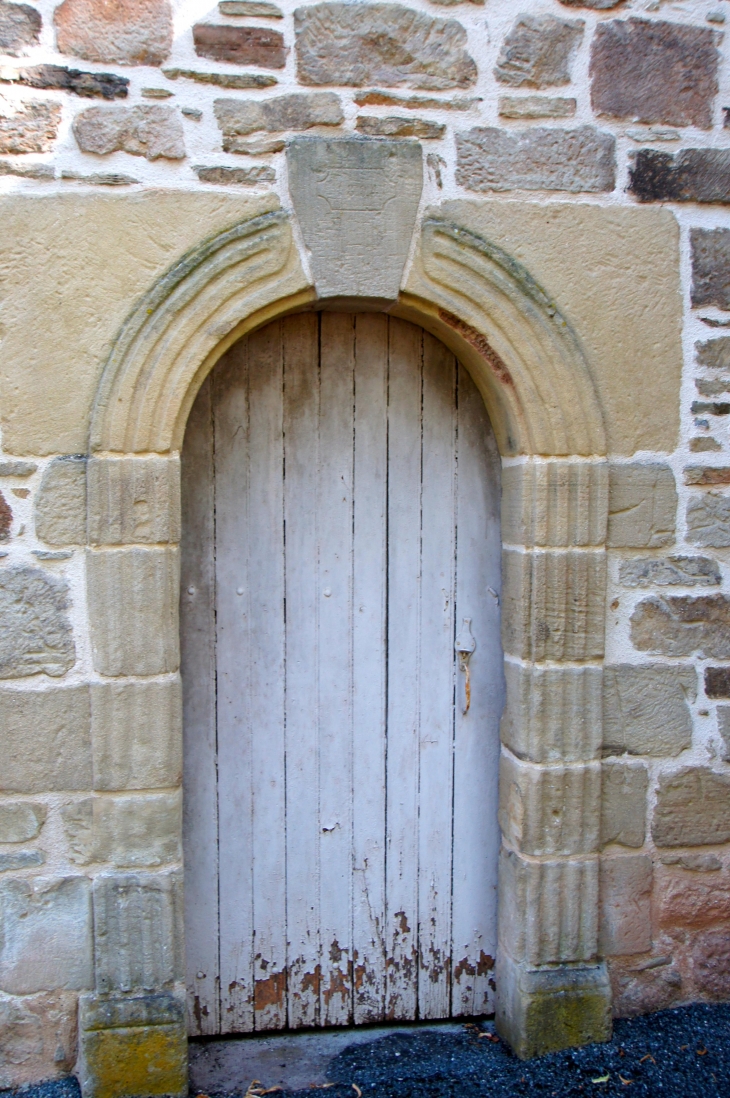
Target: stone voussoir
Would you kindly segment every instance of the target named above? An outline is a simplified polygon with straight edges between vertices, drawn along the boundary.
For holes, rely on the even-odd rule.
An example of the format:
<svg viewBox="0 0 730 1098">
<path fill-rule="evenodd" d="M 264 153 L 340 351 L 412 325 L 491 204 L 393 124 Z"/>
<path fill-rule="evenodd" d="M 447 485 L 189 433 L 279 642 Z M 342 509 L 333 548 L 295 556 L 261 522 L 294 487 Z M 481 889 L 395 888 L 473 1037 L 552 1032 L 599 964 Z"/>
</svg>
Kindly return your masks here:
<svg viewBox="0 0 730 1098">
<path fill-rule="evenodd" d="M 682 126 L 693 125 L 707 129 L 711 128 L 713 100 L 718 91 L 717 76 L 719 54 L 716 45 L 719 36 L 712 29 L 670 22 L 632 18 L 598 24 L 592 45 L 590 66 L 592 107 L 599 114 L 643 122 Z"/>
<path fill-rule="evenodd" d="M 612 191 L 615 186 L 615 138 L 587 124 L 573 130 L 542 127 L 516 132 L 490 127 L 479 127 L 457 134 L 457 183 L 468 190 L 482 192 L 514 190 L 599 193 Z"/>
<path fill-rule="evenodd" d="M 429 90 L 440 90 L 471 87 L 477 80 L 477 66 L 466 50 L 466 31 L 456 20 L 439 19 L 399 4 L 379 3 L 354 5 L 342 2 L 326 2 L 298 8 L 294 14 L 296 38 L 297 72 L 299 82 L 306 85 L 336 84 L 359 87 L 369 84 L 378 84 L 388 87 L 404 86 Z"/>
<path fill-rule="evenodd" d="M 494 72 L 496 79 L 501 83 L 516 87 L 542 88 L 568 84 L 570 80 L 570 61 L 583 36 L 585 25 L 581 20 L 575 21 L 558 18 L 550 14 L 532 15 L 523 14 L 519 16 L 504 41 Z"/>
<path fill-rule="evenodd" d="M 506 702 L 500 726 L 502 742 L 518 757 L 537 763 L 559 762 L 570 763 L 591 761 L 600 755 L 602 712 L 601 689 L 602 670 L 597 667 L 567 668 L 530 666 L 507 660 L 505 664 Z"/>
<path fill-rule="evenodd" d="M 126 548 L 126 549 L 87 550 L 87 590 L 90 610 L 92 655 L 95 669 L 105 675 L 156 675 L 177 671 L 179 663 L 178 609 L 179 591 L 179 557 L 175 548 Z"/>
<path fill-rule="evenodd" d="M 658 756 L 675 756 L 691 746 L 692 718 L 688 703 L 695 700 L 697 693 L 697 672 L 691 665 L 680 666 L 659 664 L 645 665 L 624 664 L 604 666 L 603 749 L 605 755 L 623 754 Z"/>
<path fill-rule="evenodd" d="M 112 3 L 100 3 L 96 0 L 64 0 L 54 11 L 54 21 L 59 52 L 99 63 L 115 63 L 133 65 L 161 65 L 169 54 L 173 38 L 173 15 L 170 0 L 116 0 Z"/>
<path fill-rule="evenodd" d="M 593 853 L 599 845 L 601 782 L 601 767 L 598 761 L 568 766 L 543 766 L 522 762 L 503 750 L 500 762 L 500 778 L 499 823 L 505 842 L 520 852 L 532 856 L 579 855 Z"/>
<path fill-rule="evenodd" d="M 180 538 L 180 463 L 178 457 L 153 456 L 140 458 L 90 458 L 88 465 L 87 477 L 88 487 L 89 540 L 92 545 L 154 544 L 177 543 Z"/>
</svg>

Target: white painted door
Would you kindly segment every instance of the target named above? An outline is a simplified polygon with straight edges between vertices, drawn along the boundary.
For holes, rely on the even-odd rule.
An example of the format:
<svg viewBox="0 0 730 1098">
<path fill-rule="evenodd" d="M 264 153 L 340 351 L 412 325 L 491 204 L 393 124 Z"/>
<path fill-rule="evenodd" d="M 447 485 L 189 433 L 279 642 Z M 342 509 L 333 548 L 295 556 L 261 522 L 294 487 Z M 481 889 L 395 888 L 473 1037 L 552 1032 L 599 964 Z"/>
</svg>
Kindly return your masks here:
<svg viewBox="0 0 730 1098">
<path fill-rule="evenodd" d="M 208 1034 L 481 1014 L 491 1009 L 496 917 L 498 723 L 504 699 L 499 631 L 500 551 L 498 454 L 483 402 L 469 375 L 438 340 L 409 323 L 376 314 L 309 313 L 280 320 L 235 344 L 202 387 L 190 417 L 183 452 L 183 568 L 181 609 L 185 745 L 185 882 L 190 1032 Z M 454 643 L 465 635 L 477 645 L 469 661 L 471 703 L 465 714 L 465 678 Z"/>
</svg>

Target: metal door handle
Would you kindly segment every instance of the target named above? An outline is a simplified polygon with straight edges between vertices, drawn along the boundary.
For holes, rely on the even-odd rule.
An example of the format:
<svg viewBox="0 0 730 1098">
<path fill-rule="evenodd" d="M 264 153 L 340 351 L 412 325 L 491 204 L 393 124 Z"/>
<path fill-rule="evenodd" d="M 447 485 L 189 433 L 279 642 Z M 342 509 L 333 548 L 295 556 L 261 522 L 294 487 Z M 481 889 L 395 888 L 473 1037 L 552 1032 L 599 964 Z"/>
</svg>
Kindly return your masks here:
<svg viewBox="0 0 730 1098">
<path fill-rule="evenodd" d="M 455 640 L 455 650 L 458 657 L 460 670 L 465 674 L 465 704 L 462 711 L 465 716 L 469 711 L 471 699 L 471 692 L 469 660 L 476 647 L 476 642 L 471 631 L 471 618 L 463 618 L 462 627 Z"/>
</svg>

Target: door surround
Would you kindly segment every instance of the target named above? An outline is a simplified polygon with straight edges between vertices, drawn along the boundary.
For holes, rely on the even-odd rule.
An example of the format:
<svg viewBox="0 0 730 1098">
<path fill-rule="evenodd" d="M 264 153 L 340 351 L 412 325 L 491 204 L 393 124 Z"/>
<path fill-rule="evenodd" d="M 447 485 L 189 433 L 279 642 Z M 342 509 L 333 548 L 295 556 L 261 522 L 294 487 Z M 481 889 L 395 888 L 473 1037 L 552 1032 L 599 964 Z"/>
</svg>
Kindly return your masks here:
<svg viewBox="0 0 730 1098">
<path fill-rule="evenodd" d="M 600 407 L 580 343 L 556 305 L 515 259 L 462 226 L 428 215 L 416 229 L 415 248 L 405 286 L 396 301 L 379 307 L 431 331 L 466 365 L 483 396 L 502 456 L 503 634 L 507 688 L 500 770 L 499 954 L 497 968 L 497 1029 L 522 1057 L 610 1036 L 610 987 L 598 945 L 598 855 L 600 808 L 601 670 L 604 643 L 607 495 L 606 444 Z M 280 210 L 241 222 L 200 244 L 175 264 L 143 297 L 124 323 L 104 367 L 92 415 L 88 469 L 89 607 L 94 648 L 119 649 L 117 606 L 133 595 L 147 613 L 114 674 L 135 675 L 177 671 L 178 629 L 179 454 L 187 417 L 200 385 L 221 355 L 244 334 L 287 312 L 320 307 L 293 216 Z M 165 982 L 147 980 L 139 1007 L 124 993 L 87 995 L 81 1015 L 82 1079 L 84 1058 L 115 1057 L 115 1036 L 135 1027 L 137 1057 L 159 1057 L 162 1041 L 171 1066 L 165 1093 L 179 1092 L 186 1038 L 178 1003 L 185 1000 L 179 961 L 173 960 Z M 130 533 L 125 511 L 144 482 L 152 535 L 144 546 Z M 175 959 L 183 955 L 179 917 L 166 917 L 160 947 Z M 160 655 L 158 672 L 134 663 L 148 643 Z M 342 295 L 350 312 L 359 308 L 345 286 Z"/>
</svg>

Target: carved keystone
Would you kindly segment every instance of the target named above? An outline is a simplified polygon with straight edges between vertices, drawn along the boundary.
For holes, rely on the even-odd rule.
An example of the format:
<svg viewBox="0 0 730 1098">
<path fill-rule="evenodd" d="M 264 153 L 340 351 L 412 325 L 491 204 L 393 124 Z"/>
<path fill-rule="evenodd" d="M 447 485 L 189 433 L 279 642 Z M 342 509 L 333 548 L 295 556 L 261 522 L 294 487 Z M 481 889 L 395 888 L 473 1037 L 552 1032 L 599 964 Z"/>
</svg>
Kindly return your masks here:
<svg viewBox="0 0 730 1098">
<path fill-rule="evenodd" d="M 299 138 L 291 142 L 287 154 L 290 191 L 310 260 L 319 297 L 360 297 L 393 300 L 397 297 L 412 237 L 423 181 L 421 145 L 405 141 Z"/>
</svg>

